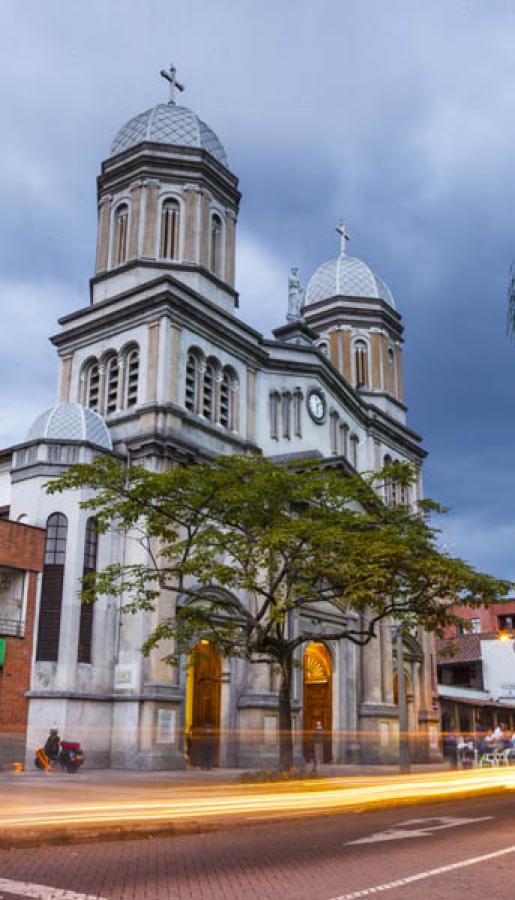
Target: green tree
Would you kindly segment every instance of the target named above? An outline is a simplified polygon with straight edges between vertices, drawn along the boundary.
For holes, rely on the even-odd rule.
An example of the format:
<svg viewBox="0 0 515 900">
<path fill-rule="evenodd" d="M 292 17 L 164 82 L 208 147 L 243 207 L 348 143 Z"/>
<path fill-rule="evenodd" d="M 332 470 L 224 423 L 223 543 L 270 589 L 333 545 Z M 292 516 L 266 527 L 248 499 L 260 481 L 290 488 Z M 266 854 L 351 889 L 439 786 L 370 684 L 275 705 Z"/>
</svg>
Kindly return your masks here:
<svg viewBox="0 0 515 900">
<path fill-rule="evenodd" d="M 443 509 L 431 501 L 420 501 L 416 509 L 385 505 L 381 500 L 385 479 L 407 484 L 414 480 L 413 468 L 400 462 L 373 474 L 359 475 L 353 472 L 307 464 L 295 468 L 277 465 L 260 457 L 220 457 L 215 464 L 200 463 L 157 473 L 138 467 L 127 468 L 106 455 L 90 465 L 75 465 L 47 488 L 52 492 L 84 487 L 94 490 L 91 498 L 81 504 L 95 513 L 100 533 L 113 528 L 123 529 L 145 546 L 143 564 L 113 564 L 83 583 L 83 601 L 90 602 L 103 595 L 122 597 L 124 611 L 153 610 L 162 590 L 172 590 L 180 600 L 171 616 L 160 623 L 142 646 L 145 654 L 165 639 L 173 639 L 175 651 L 166 658 L 173 664 L 200 640 L 207 639 L 226 655 L 273 664 L 280 675 L 279 702 L 280 759 L 283 769 L 292 766 L 291 694 L 293 665 L 300 646 L 312 640 L 349 640 L 362 646 L 375 638 L 379 621 L 391 617 L 406 628 L 418 627 L 441 634 L 444 627 L 460 620 L 451 609 L 453 601 L 476 607 L 496 601 L 510 591 L 511 583 L 483 574 L 439 547 L 439 531 L 431 524 L 430 515 Z M 324 629 L 306 624 L 315 612 L 332 612 L 332 624 Z"/>
</svg>

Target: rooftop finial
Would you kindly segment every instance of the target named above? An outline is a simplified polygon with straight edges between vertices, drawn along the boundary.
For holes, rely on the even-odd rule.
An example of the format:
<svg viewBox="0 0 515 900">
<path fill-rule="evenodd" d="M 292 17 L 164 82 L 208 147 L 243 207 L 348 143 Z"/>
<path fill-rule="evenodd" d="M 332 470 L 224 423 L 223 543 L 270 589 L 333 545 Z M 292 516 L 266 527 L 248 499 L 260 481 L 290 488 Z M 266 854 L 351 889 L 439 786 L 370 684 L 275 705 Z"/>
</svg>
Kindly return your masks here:
<svg viewBox="0 0 515 900">
<path fill-rule="evenodd" d="M 175 90 L 184 91 L 184 85 L 177 80 L 176 75 L 176 68 L 171 62 L 169 70 L 162 69 L 160 75 L 170 83 L 170 89 L 169 104 L 175 104 Z"/>
<path fill-rule="evenodd" d="M 347 232 L 342 220 L 340 220 L 336 228 L 337 233 L 340 235 L 340 255 L 345 257 L 346 253 L 346 242 L 350 239 L 350 235 Z"/>
</svg>

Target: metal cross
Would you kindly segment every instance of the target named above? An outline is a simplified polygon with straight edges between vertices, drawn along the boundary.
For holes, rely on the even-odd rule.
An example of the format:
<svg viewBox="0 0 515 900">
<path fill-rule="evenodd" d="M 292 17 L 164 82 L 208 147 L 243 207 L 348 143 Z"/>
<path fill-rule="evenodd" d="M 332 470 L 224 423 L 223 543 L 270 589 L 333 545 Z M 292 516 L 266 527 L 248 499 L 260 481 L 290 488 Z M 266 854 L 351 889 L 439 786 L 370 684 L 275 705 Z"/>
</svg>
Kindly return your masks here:
<svg viewBox="0 0 515 900">
<path fill-rule="evenodd" d="M 350 235 L 348 234 L 344 225 L 341 219 L 336 229 L 337 232 L 340 236 L 340 242 L 341 240 L 340 249 L 341 255 L 346 255 L 346 242 L 350 239 Z"/>
<path fill-rule="evenodd" d="M 171 62 L 169 70 L 162 69 L 160 73 L 163 78 L 165 78 L 170 84 L 170 90 L 169 103 L 175 104 L 175 90 L 184 91 L 184 85 L 177 80 L 176 75 L 176 68 Z"/>
</svg>

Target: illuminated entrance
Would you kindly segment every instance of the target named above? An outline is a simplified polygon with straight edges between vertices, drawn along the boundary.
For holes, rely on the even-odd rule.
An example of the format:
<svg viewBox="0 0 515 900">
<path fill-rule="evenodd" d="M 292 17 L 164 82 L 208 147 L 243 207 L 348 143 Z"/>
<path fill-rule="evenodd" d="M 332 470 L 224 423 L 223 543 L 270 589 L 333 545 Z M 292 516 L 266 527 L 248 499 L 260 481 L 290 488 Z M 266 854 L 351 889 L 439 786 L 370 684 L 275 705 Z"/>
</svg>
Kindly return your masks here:
<svg viewBox="0 0 515 900">
<path fill-rule="evenodd" d="M 310 760 L 313 756 L 313 733 L 318 721 L 322 724 L 324 732 L 324 744 L 323 761 L 327 763 L 332 761 L 332 665 L 329 653 L 325 645 L 321 643 L 313 642 L 307 646 L 304 656 L 304 679 L 303 702 L 304 737 L 304 757 Z"/>
<path fill-rule="evenodd" d="M 192 652 L 188 666 L 186 693 L 185 728 L 186 748 L 191 764 L 196 766 L 203 764 L 203 755 L 207 742 L 211 742 L 212 760 L 214 765 L 218 765 L 219 747 L 220 705 L 221 683 L 221 658 L 215 647 L 207 641 L 200 641 Z"/>
</svg>

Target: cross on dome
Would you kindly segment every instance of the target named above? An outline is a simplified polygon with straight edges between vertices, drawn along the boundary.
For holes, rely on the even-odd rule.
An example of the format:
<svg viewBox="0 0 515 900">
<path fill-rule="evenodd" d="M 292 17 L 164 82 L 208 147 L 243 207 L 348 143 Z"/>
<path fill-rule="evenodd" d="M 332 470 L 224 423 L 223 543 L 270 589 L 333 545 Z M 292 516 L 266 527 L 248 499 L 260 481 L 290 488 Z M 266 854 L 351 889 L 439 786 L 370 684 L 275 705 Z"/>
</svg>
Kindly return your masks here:
<svg viewBox="0 0 515 900">
<path fill-rule="evenodd" d="M 346 253 L 346 241 L 350 240 L 350 236 L 347 232 L 342 220 L 341 219 L 336 228 L 336 232 L 340 235 L 340 255 L 345 257 Z"/>
<path fill-rule="evenodd" d="M 169 70 L 162 69 L 160 75 L 170 83 L 170 89 L 169 104 L 175 104 L 175 90 L 184 91 L 184 85 L 177 80 L 176 73 L 176 68 L 171 62 Z"/>
</svg>

